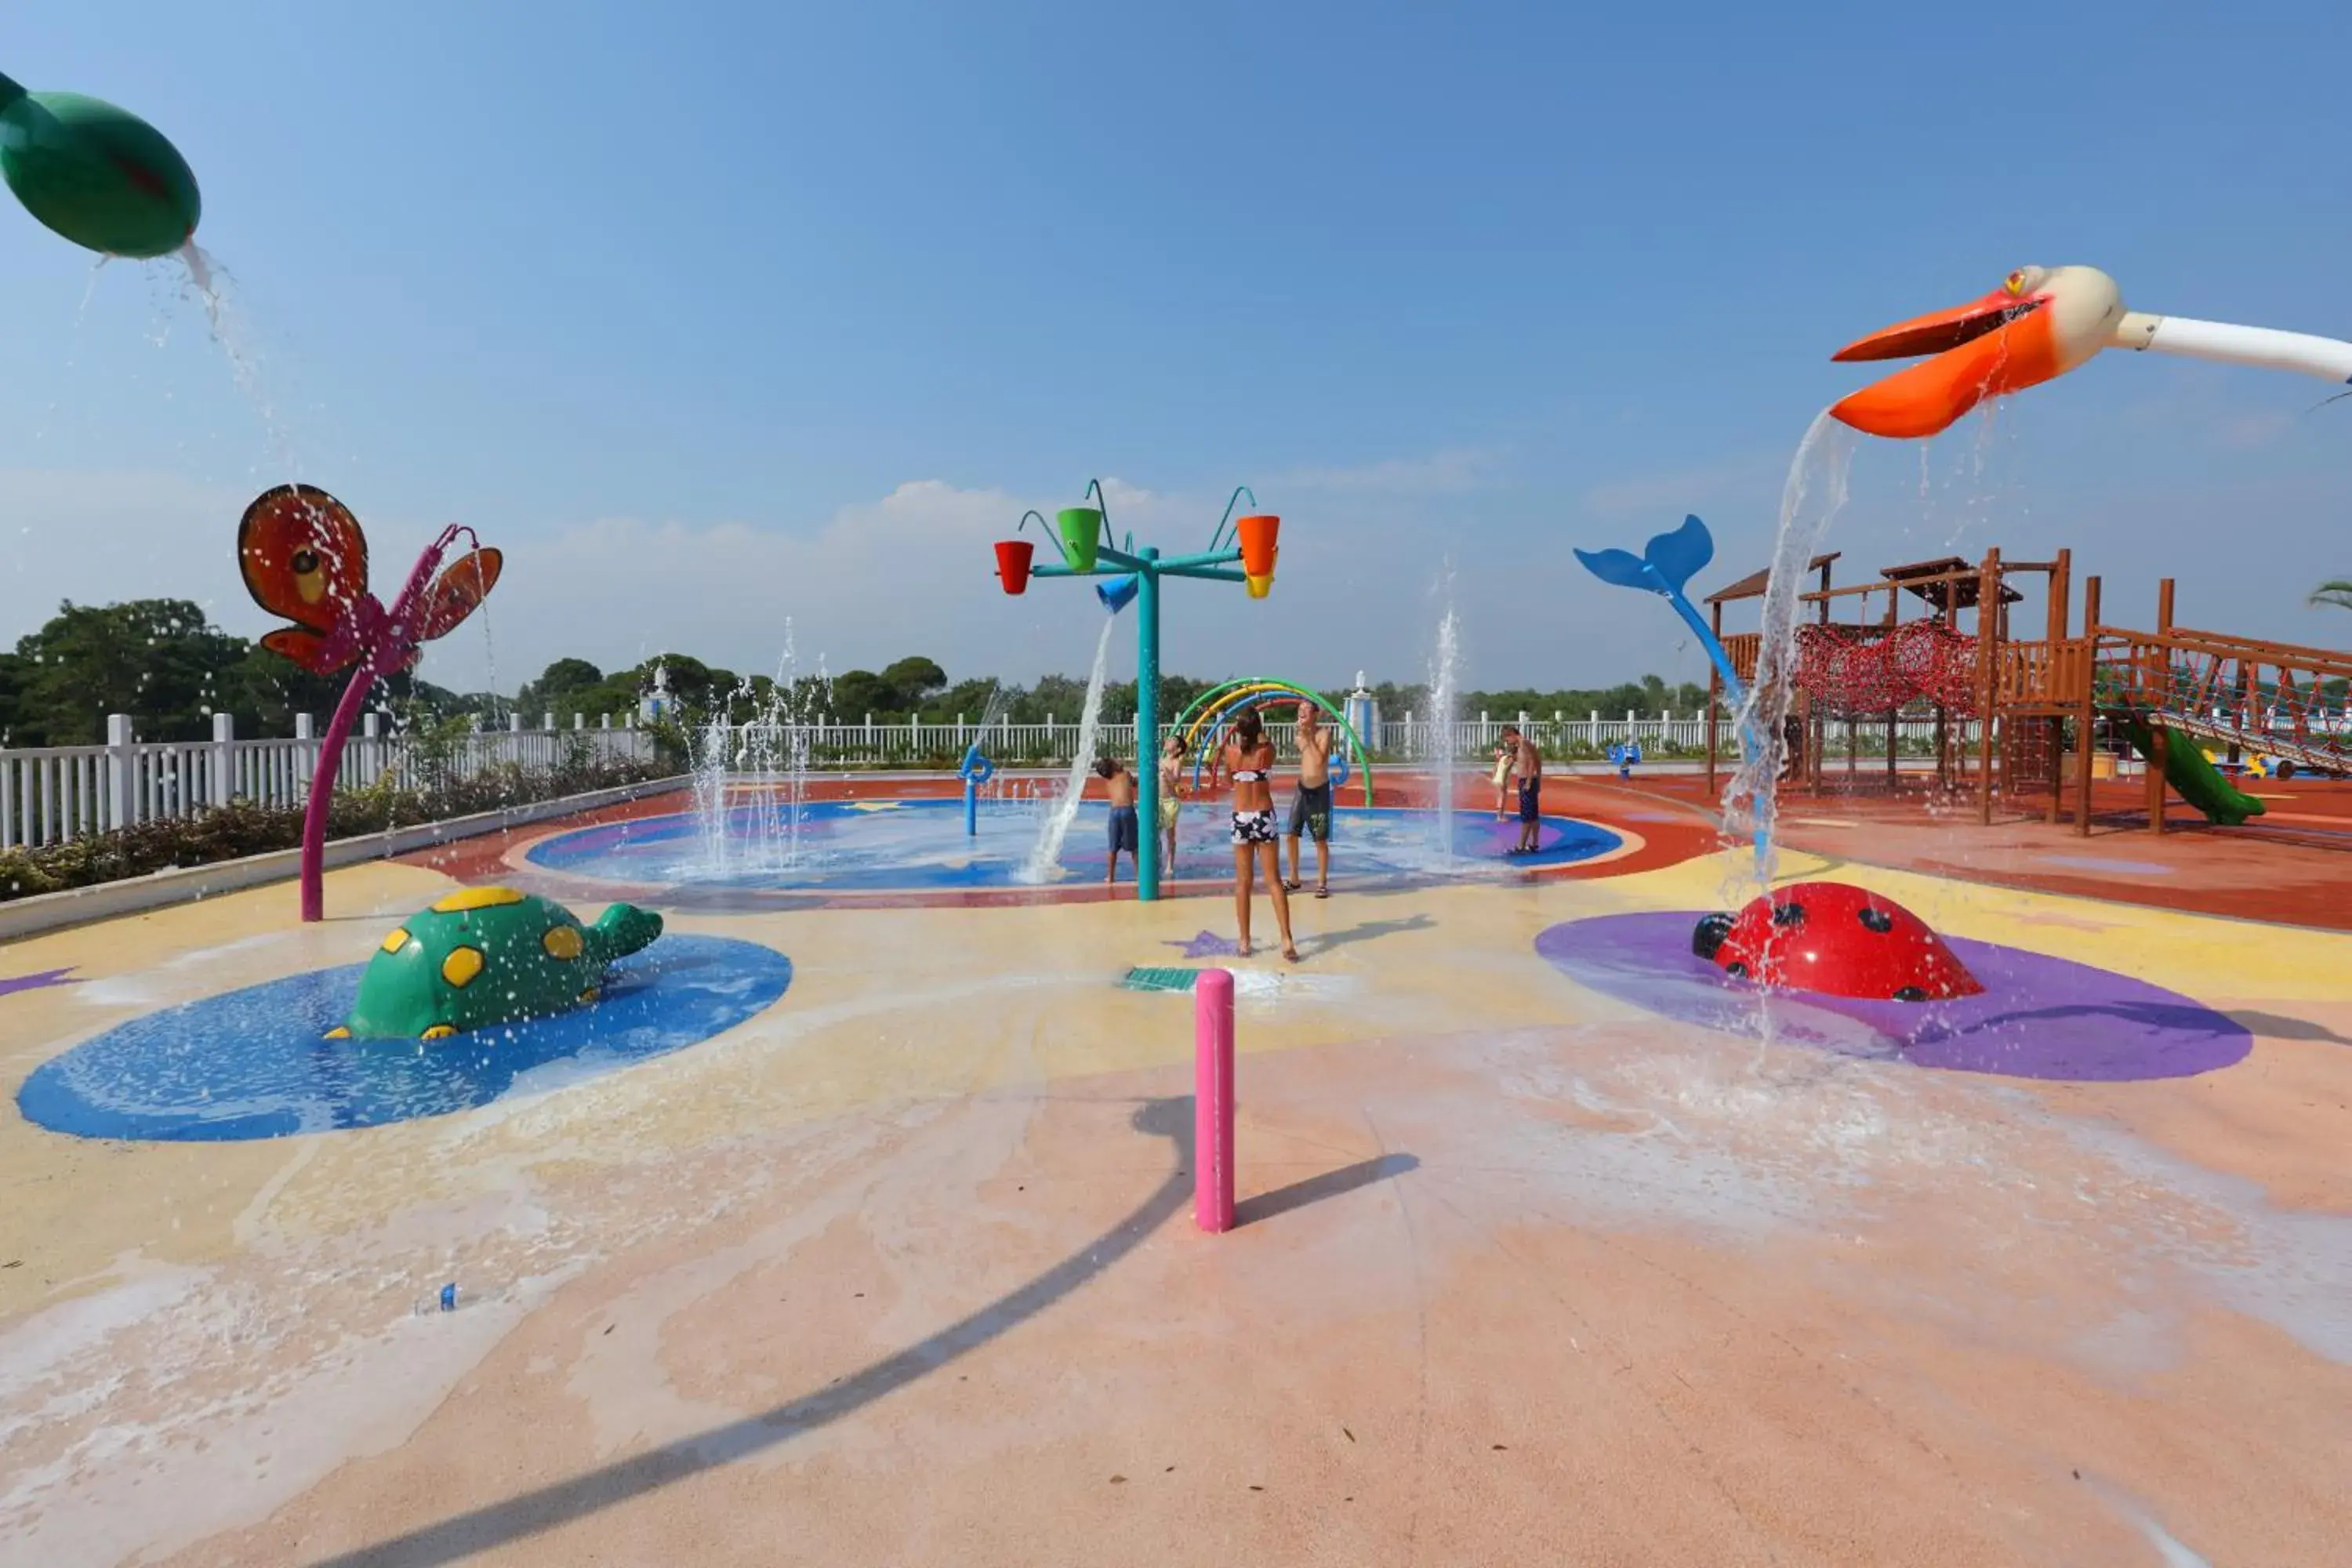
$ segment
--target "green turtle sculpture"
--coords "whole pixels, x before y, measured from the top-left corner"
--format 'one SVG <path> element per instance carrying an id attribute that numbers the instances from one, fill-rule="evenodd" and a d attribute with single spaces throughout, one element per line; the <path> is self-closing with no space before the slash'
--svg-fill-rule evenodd
<path id="1" fill-rule="evenodd" d="M 327 1037 L 438 1039 L 482 1027 L 551 1016 L 597 1001 L 607 965 L 653 942 L 664 929 L 660 915 L 625 903 L 614 903 L 590 926 L 551 900 L 504 887 L 473 887 L 449 894 L 387 934 L 362 978 L 352 1015 Z"/>

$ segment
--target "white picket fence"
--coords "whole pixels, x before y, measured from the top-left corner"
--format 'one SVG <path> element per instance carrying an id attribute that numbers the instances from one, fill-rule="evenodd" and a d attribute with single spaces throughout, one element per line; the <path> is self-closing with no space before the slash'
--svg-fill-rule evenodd
<path id="1" fill-rule="evenodd" d="M 238 739 L 227 715 L 216 715 L 210 741 L 157 742 L 136 740 L 132 719 L 115 715 L 103 745 L 0 750 L 0 848 L 49 844 L 137 823 L 184 816 L 235 798 L 278 808 L 305 803 L 320 745 L 310 716 L 299 716 L 290 739 Z M 998 765 L 1069 761 L 1083 733 L 1077 722 L 974 724 L 825 721 L 787 737 L 778 726 L 761 739 L 767 755 L 805 754 L 820 768 L 926 767 L 960 760 L 974 739 Z M 563 729 L 548 714 L 540 728 L 478 731 L 462 737 L 442 765 L 452 778 L 467 779 L 509 763 L 541 772 L 582 752 L 599 762 L 649 761 L 655 756 L 652 734 L 624 717 Z M 1554 755 L 1579 745 L 1597 749 L 1631 740 L 1654 748 L 1696 752 L 1705 744 L 1705 716 L 1670 713 L 1608 719 L 1591 712 L 1582 718 L 1490 715 L 1454 721 L 1451 752 L 1464 766 L 1483 767 L 1507 723 L 1517 726 Z M 337 781 L 339 789 L 365 789 L 389 775 L 400 788 L 422 786 L 428 761 L 413 740 L 383 731 L 379 715 L 370 714 L 348 743 Z M 1381 761 L 1424 762 L 1443 754 L 1444 725 L 1408 715 L 1375 724 L 1371 750 Z M 1100 725 L 1097 751 L 1136 757 L 1136 726 Z M 1931 721 L 1905 721 L 1898 729 L 1905 746 L 1924 746 L 1935 732 Z M 1283 761 L 1296 760 L 1287 715 L 1267 727 Z M 1730 721 L 1719 720 L 1718 744 L 1727 752 L 1736 747 Z M 1864 744 L 1880 744 L 1885 726 L 1864 724 Z M 1832 725 L 1832 746 L 1843 747 L 1843 732 Z"/>
<path id="2" fill-rule="evenodd" d="M 1080 742 L 1082 729 L 1076 722 L 992 723 L 983 729 L 966 721 L 935 722 L 845 721 L 831 717 L 802 726 L 759 725 L 734 728 L 735 745 L 773 756 L 804 754 L 823 767 L 922 767 L 953 763 L 978 739 L 984 753 L 1000 766 L 1027 763 L 1067 763 Z M 1628 714 L 1620 719 L 1485 715 L 1454 721 L 1452 754 L 1467 766 L 1484 766 L 1507 724 L 1523 729 L 1539 748 L 1558 753 L 1580 745 L 1597 750 L 1631 740 L 1648 747 L 1698 752 L 1706 740 L 1705 715 Z M 1444 724 L 1407 716 L 1381 721 L 1366 739 L 1376 759 L 1408 763 L 1423 762 L 1443 755 Z M 1102 724 L 1094 742 L 1097 752 L 1138 755 L 1136 726 L 1132 722 Z M 1266 726 L 1281 761 L 1296 761 L 1292 726 L 1286 710 Z M 1899 744 L 1924 747 L 1934 737 L 1933 721 L 1904 721 L 1898 729 Z M 1883 745 L 1884 724 L 1864 723 L 1858 731 L 1864 746 Z M 1728 752 L 1737 746 L 1731 720 L 1718 720 L 1718 746 Z M 1833 723 L 1831 732 L 1842 748 L 1843 731 Z M 1161 724 L 1162 737 L 1177 732 L 1171 723 Z"/>
<path id="3" fill-rule="evenodd" d="M 0 750 L 0 848 L 40 846 L 146 822 L 182 817 L 237 799 L 277 808 L 305 804 L 320 746 L 310 715 L 298 716 L 296 736 L 283 739 L 237 739 L 229 714 L 216 714 L 212 740 L 202 742 L 139 742 L 130 716 L 110 715 L 106 744 Z M 508 764 L 545 772 L 577 757 L 604 762 L 646 761 L 655 755 L 651 735 L 623 721 L 558 728 L 549 714 L 542 728 L 480 731 L 460 737 L 446 759 L 428 759 L 413 739 L 386 731 L 379 715 L 370 712 L 347 743 L 336 782 L 339 790 L 364 789 L 390 777 L 399 788 L 420 787 L 429 766 L 462 781 Z"/>

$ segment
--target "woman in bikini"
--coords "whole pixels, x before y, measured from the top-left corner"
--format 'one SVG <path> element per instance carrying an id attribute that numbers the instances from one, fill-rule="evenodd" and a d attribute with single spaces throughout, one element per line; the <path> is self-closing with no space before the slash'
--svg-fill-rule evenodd
<path id="1" fill-rule="evenodd" d="M 1234 720 L 1221 753 L 1221 764 L 1233 782 L 1232 839 L 1234 847 L 1239 955 L 1252 955 L 1251 924 L 1254 871 L 1261 868 L 1273 901 L 1286 961 L 1299 961 L 1291 931 L 1287 895 L 1280 878 L 1277 835 L 1271 775 L 1276 749 L 1255 710 L 1244 710 Z"/>

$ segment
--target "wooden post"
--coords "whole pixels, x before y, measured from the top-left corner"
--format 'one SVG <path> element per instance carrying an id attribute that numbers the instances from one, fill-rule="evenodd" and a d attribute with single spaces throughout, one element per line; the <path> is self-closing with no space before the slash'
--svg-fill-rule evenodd
<path id="1" fill-rule="evenodd" d="M 2101 603 L 2101 579 L 2095 575 L 2086 579 L 2084 618 L 2087 651 L 2077 718 L 2079 805 L 2078 836 L 2087 837 L 2091 832 L 2095 775 L 2095 737 L 2096 719 L 2095 681 Z"/>
<path id="2" fill-rule="evenodd" d="M 1999 644 L 2002 625 L 2000 552 L 1997 546 L 1989 548 L 1979 571 L 1978 605 L 1979 741 L 1978 793 L 1980 826 L 1990 826 L 1991 820 L 1993 746 L 1999 679 Z"/>
<path id="3" fill-rule="evenodd" d="M 2171 732 L 2158 723 L 2150 722 L 2152 752 L 2148 763 L 2147 792 L 2149 833 L 2160 836 L 2165 830 L 2167 776 Z M 2169 577 L 2159 580 L 2156 627 L 2159 637 L 2168 637 L 2172 629 L 2175 582 Z M 2168 704 L 2172 658 L 2170 648 L 2159 646 L 2155 651 L 2159 664 L 2156 675 L 2156 694 L 2159 709 Z"/>
<path id="4" fill-rule="evenodd" d="M 2055 688 L 2056 676 L 2061 668 L 2062 647 L 2067 637 L 2071 616 L 2071 550 L 2060 549 L 2048 576 L 2045 628 L 2046 657 L 2043 696 L 2055 709 L 2063 697 Z M 2049 789 L 2046 822 L 2054 826 L 2062 819 L 2064 785 L 2063 750 L 2064 717 L 2055 715 L 2047 721 L 2050 752 L 2047 770 Z"/>
<path id="5" fill-rule="evenodd" d="M 1714 797 L 1717 786 L 1718 726 L 1717 711 L 1723 689 L 1721 676 L 1710 660 L 1706 726 L 1706 749 L 1705 786 L 1710 800 Z M 1718 602 L 1710 606 L 1712 628 L 1717 646 L 1721 645 L 1722 623 L 1722 605 Z"/>
<path id="6" fill-rule="evenodd" d="M 1890 708 L 1886 721 L 1885 742 L 1885 775 L 1890 798 L 1897 792 L 1899 785 L 1896 754 L 1899 736 L 1900 705 Z M 1890 584 L 1888 589 L 1889 600 L 1885 616 L 1885 636 L 1891 647 L 1899 622 L 1901 590 Z"/>

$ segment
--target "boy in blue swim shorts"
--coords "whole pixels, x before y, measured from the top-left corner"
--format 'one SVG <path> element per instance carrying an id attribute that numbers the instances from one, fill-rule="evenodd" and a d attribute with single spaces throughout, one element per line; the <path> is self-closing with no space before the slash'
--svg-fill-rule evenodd
<path id="1" fill-rule="evenodd" d="M 1118 760 L 1105 757 L 1097 763 L 1095 772 L 1105 780 L 1110 805 L 1108 831 L 1108 846 L 1106 877 L 1106 885 L 1115 885 L 1118 856 L 1124 850 L 1139 871 L 1139 822 L 1136 805 L 1137 787 L 1135 777 Z"/>

